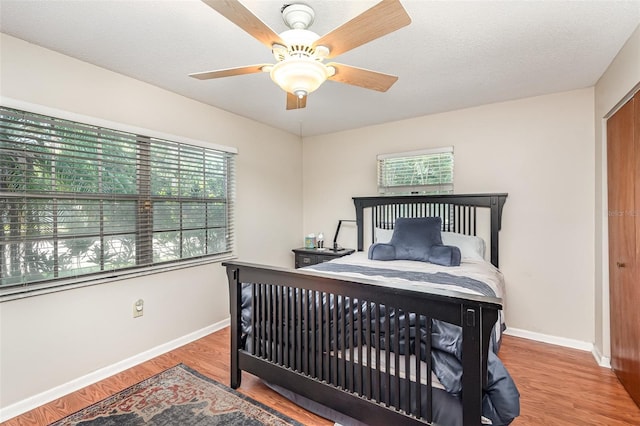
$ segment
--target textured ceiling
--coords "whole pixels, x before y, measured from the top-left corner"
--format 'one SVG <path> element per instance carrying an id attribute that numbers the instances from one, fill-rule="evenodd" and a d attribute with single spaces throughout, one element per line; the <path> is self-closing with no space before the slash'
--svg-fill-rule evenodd
<path id="1" fill-rule="evenodd" d="M 640 1 L 443 1 L 407 0 L 401 1 L 412 19 L 411 25 L 336 57 L 337 62 L 400 76 L 399 80 L 388 92 L 382 93 L 330 81 L 308 96 L 307 109 L 286 111 L 285 94 L 263 73 L 200 81 L 188 77 L 189 73 L 272 62 L 274 58 L 266 47 L 198 0 L 136 0 L 30 1 L 0 0 L 0 31 L 16 37 L 217 107 L 302 136 L 316 135 L 495 102 L 593 86 L 640 22 Z M 345 1 L 303 0 L 316 11 L 315 21 L 310 29 L 322 35 L 374 5 L 377 1 Z M 286 30 L 279 11 L 285 0 L 243 0 L 244 4 L 277 33 Z"/>

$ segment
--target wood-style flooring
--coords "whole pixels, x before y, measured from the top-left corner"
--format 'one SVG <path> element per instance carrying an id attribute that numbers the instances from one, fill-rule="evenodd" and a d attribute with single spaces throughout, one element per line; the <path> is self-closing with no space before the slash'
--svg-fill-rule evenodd
<path id="1" fill-rule="evenodd" d="M 590 353 L 531 341 L 506 335 L 499 355 L 515 380 L 521 394 L 521 416 L 512 423 L 517 426 L 534 425 L 600 425 L 607 426 L 640 425 L 640 409 L 631 399 L 620 384 L 612 371 L 598 366 Z M 3 423 L 7 426 L 28 425 L 46 425 L 123 389 L 178 363 L 183 363 L 212 378 L 228 385 L 229 381 L 229 329 L 226 328 L 66 396 Z M 328 426 L 334 424 L 301 409 L 265 386 L 260 380 L 244 372 L 241 392 L 307 425 Z"/>

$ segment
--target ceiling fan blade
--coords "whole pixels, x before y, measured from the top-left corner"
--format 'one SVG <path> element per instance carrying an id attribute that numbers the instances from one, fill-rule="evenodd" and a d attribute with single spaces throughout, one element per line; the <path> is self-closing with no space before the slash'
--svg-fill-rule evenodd
<path id="1" fill-rule="evenodd" d="M 237 0 L 201 0 L 206 4 L 239 27 L 262 43 L 270 49 L 274 43 L 285 45 L 287 44 L 275 32 L 241 3 Z"/>
<path id="2" fill-rule="evenodd" d="M 299 97 L 291 93 L 287 93 L 287 102 L 286 109 L 288 110 L 305 108 L 306 106 L 307 96 L 302 97 L 304 98 L 299 98 Z"/>
<path id="3" fill-rule="evenodd" d="M 348 51 L 399 29 L 409 24 L 411 19 L 402 5 L 399 0 L 382 0 L 382 1 L 346 23 L 324 35 L 314 43 L 314 46 L 322 45 L 328 47 L 330 51 L 328 58 L 332 58 Z"/>
<path id="4" fill-rule="evenodd" d="M 329 78 L 330 80 L 357 86 L 382 92 L 386 91 L 398 80 L 397 76 L 391 75 L 369 70 L 336 63 L 328 63 L 327 66 L 333 66 L 336 71 L 334 75 Z"/>
<path id="5" fill-rule="evenodd" d="M 231 76 L 241 75 L 262 72 L 262 68 L 265 66 L 269 66 L 272 64 L 259 64 L 242 67 L 225 69 L 203 72 L 189 74 L 190 77 L 196 78 L 202 80 L 212 79 Z"/>

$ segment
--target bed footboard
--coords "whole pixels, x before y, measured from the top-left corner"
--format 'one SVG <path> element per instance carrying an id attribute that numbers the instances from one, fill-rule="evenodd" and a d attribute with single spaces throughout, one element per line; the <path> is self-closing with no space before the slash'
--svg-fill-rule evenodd
<path id="1" fill-rule="evenodd" d="M 230 296 L 231 328 L 231 387 L 236 388 L 241 385 L 241 371 L 246 371 L 368 424 L 394 425 L 429 424 L 433 421 L 434 395 L 432 373 L 432 326 L 440 321 L 460 327 L 462 338 L 462 416 L 464 425 L 481 425 L 483 389 L 487 379 L 487 360 L 491 332 L 501 308 L 500 299 L 441 291 L 422 292 L 383 286 L 364 279 L 337 279 L 318 272 L 295 270 L 236 262 L 226 262 Z"/>

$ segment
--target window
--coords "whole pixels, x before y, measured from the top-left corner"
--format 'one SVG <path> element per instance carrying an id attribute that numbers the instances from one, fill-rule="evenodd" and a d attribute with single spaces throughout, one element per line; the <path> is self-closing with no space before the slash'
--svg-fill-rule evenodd
<path id="1" fill-rule="evenodd" d="M 444 194 L 453 192 L 453 168 L 454 164 L 453 147 L 442 148 L 392 154 L 377 155 L 378 175 L 378 189 L 380 194 Z"/>
<path id="2" fill-rule="evenodd" d="M 9 108 L 0 107 L 0 289 L 55 281 L 101 274 L 114 275 L 114 271 L 128 271 L 154 265 L 206 257 L 213 259 L 228 257 L 233 251 L 234 157 L 233 153 L 60 119 Z"/>

